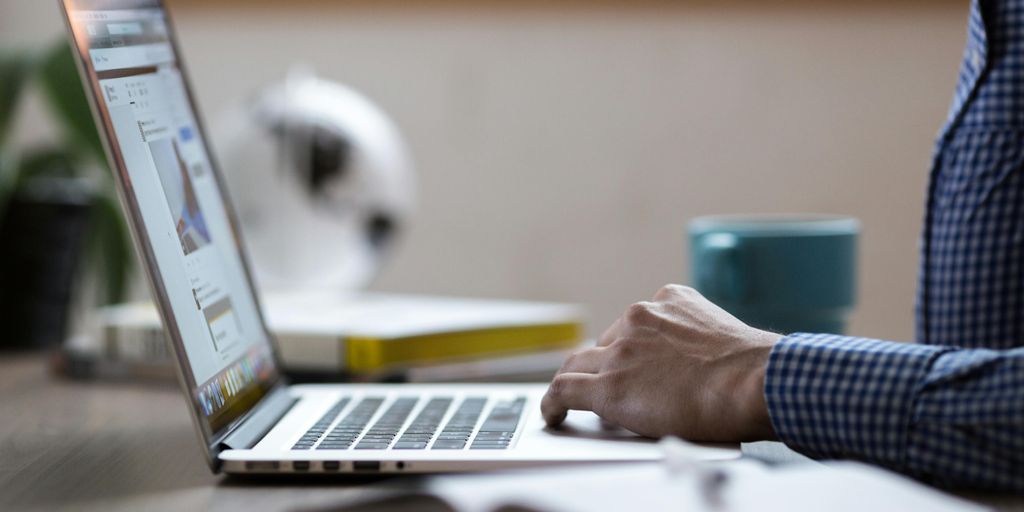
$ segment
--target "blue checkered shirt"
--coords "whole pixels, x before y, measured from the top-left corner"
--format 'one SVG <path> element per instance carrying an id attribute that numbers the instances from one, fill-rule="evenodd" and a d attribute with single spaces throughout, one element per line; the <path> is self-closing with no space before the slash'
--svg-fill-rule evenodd
<path id="1" fill-rule="evenodd" d="M 969 18 L 967 43 L 950 113 L 938 139 L 930 180 L 922 241 L 917 306 L 917 344 L 832 335 L 796 333 L 785 337 L 772 351 L 767 371 L 765 393 L 772 423 L 780 439 L 799 451 L 820 458 L 854 458 L 877 463 L 939 485 L 1024 491 L 1024 194 L 1024 10 L 1024 0 L 972 0 Z"/>

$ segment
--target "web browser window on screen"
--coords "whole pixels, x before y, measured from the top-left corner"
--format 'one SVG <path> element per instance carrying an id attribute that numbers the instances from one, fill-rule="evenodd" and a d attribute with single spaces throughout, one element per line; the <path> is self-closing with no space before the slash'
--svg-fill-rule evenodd
<path id="1" fill-rule="evenodd" d="M 129 180 L 125 191 L 135 198 L 182 341 L 194 381 L 196 403 L 215 431 L 260 397 L 259 383 L 272 366 L 270 349 L 240 257 L 217 182 L 201 138 L 175 55 L 167 35 L 167 27 L 162 10 L 142 8 L 127 10 L 73 10 L 69 13 L 79 39 L 85 34 L 88 41 L 88 60 L 94 69 L 100 89 L 99 108 L 106 111 Z"/>

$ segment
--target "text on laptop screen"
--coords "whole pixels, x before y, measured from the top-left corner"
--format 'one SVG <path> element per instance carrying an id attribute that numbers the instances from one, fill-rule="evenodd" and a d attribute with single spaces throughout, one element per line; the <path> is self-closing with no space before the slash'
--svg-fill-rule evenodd
<path id="1" fill-rule="evenodd" d="M 176 327 L 187 362 L 186 378 L 192 392 L 193 404 L 206 420 L 209 432 L 217 432 L 257 401 L 265 392 L 274 369 L 270 347 L 215 174 L 169 37 L 164 9 L 140 8 L 128 10 L 69 10 L 69 15 L 79 48 L 94 79 L 97 106 L 106 123 L 126 194 L 137 205 L 136 220 L 142 244 L 148 244 L 156 264 L 157 287 L 163 287 L 165 320 Z"/>

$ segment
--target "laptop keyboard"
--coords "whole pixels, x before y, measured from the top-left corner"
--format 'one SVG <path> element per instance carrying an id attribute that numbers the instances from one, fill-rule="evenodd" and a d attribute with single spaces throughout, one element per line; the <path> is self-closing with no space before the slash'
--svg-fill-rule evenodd
<path id="1" fill-rule="evenodd" d="M 470 449 L 502 449 L 507 448 L 512 439 L 525 405 L 525 398 L 519 398 L 509 401 L 499 402 L 493 409 L 475 437 Z"/>
<path id="2" fill-rule="evenodd" d="M 316 449 L 347 449 L 361 433 L 384 401 L 382 397 L 364 398 L 333 430 L 331 430 Z"/>
<path id="3" fill-rule="evenodd" d="M 441 422 L 454 401 L 453 397 L 437 397 L 430 399 L 403 432 L 402 428 L 419 401 L 419 397 L 401 397 L 392 402 L 368 430 L 367 425 L 386 400 L 382 397 L 368 397 L 361 400 L 332 430 L 328 430 L 349 403 L 351 398 L 345 397 L 337 402 L 293 445 L 292 450 L 316 450 L 373 449 L 419 450 L 427 449 L 450 450 L 464 449 L 469 444 L 469 449 L 507 449 L 511 444 L 526 402 L 524 397 L 496 402 L 474 437 L 474 430 L 487 403 L 487 397 L 468 397 L 463 400 L 439 433 Z"/>
<path id="4" fill-rule="evenodd" d="M 433 445 L 431 449 L 462 449 L 470 438 L 479 417 L 486 402 L 486 398 L 467 398 L 460 406 L 453 415 Z"/>
<path id="5" fill-rule="evenodd" d="M 402 427 L 418 400 L 417 398 L 399 398 L 391 405 L 355 447 L 355 449 L 387 449 Z"/>
<path id="6" fill-rule="evenodd" d="M 340 400 L 325 413 L 299 440 L 291 449 L 295 450 L 311 449 L 322 436 L 344 408 L 349 402 L 351 398 L 345 397 Z"/>
<path id="7" fill-rule="evenodd" d="M 425 449 L 438 429 L 440 423 L 452 402 L 452 398 L 433 398 L 425 406 L 395 444 L 392 449 Z"/>

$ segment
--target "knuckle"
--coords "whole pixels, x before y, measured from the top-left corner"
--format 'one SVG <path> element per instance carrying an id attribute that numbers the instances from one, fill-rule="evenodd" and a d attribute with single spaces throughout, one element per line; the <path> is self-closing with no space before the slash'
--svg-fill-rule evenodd
<path id="1" fill-rule="evenodd" d="M 669 283 L 663 286 L 659 289 L 655 296 L 656 300 L 664 300 L 674 296 L 684 295 L 686 287 L 682 285 Z"/>
<path id="2" fill-rule="evenodd" d="M 579 361 L 580 357 L 580 353 L 576 350 L 568 355 L 563 363 L 562 368 L 568 368 L 574 366 Z"/>
<path id="3" fill-rule="evenodd" d="M 611 349 L 613 350 L 613 358 L 620 360 L 626 360 L 631 359 L 636 356 L 638 343 L 637 340 L 630 338 L 623 338 L 611 345 Z"/>
<path id="4" fill-rule="evenodd" d="M 560 368 L 559 373 L 563 373 L 571 370 L 570 369 L 578 367 L 582 359 L 582 350 L 578 350 L 571 353 L 567 356 Z"/>
<path id="5" fill-rule="evenodd" d="M 625 315 L 626 320 L 632 324 L 639 324 L 641 325 L 651 321 L 655 316 L 655 306 L 652 302 L 642 301 L 630 305 L 627 309 Z"/>
<path id="6" fill-rule="evenodd" d="M 567 383 L 567 378 L 563 375 L 557 375 L 551 382 L 547 391 L 547 395 L 551 398 L 557 401 L 564 396 Z"/>
<path id="7" fill-rule="evenodd" d="M 685 285 L 667 285 L 658 292 L 664 297 L 669 298 L 669 297 L 688 298 L 697 295 L 697 291 L 692 288 Z"/>

